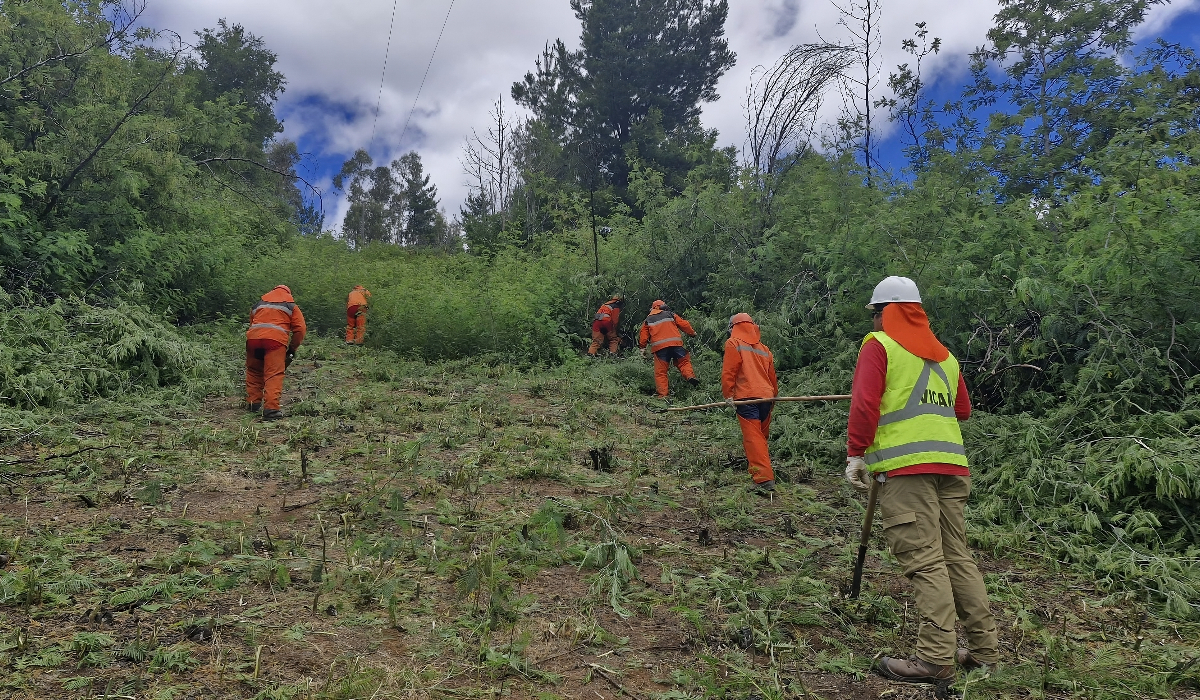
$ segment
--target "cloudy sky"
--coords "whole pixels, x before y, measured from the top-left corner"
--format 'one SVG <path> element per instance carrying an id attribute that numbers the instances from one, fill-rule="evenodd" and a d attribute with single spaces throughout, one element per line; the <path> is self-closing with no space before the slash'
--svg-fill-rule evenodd
<path id="1" fill-rule="evenodd" d="M 473 129 L 485 130 L 490 107 L 502 96 L 507 103 L 510 85 L 525 74 L 547 40 L 562 38 L 570 47 L 577 45 L 579 26 L 566 0 L 395 0 L 395 17 L 382 92 L 379 88 L 394 0 L 356 0 L 344 3 L 309 0 L 148 0 L 147 25 L 175 31 L 186 37 L 224 17 L 263 38 L 279 58 L 277 66 L 289 82 L 277 110 L 285 122 L 285 137 L 295 140 L 308 157 L 309 176 L 325 189 L 326 228 L 338 228 L 344 208 L 328 184 L 343 160 L 357 148 L 367 146 L 377 161 L 388 161 L 407 150 L 418 149 L 449 213 L 456 212 L 467 191 L 459 160 L 462 144 Z M 830 0 L 732 0 L 726 32 L 738 64 L 720 80 L 720 101 L 704 106 L 704 125 L 720 130 L 722 145 L 743 146 L 742 102 L 751 71 L 758 65 L 770 64 L 794 44 L 816 40 L 817 32 L 830 41 L 844 37 Z M 908 58 L 899 49 L 901 40 L 912 34 L 914 22 L 925 21 L 932 35 L 943 38 L 943 50 L 927 64 L 928 83 L 950 87 L 964 80 L 967 53 L 983 43 L 997 4 L 992 0 L 884 0 L 883 65 L 890 67 Z M 1175 41 L 1200 47 L 1200 0 L 1176 0 L 1170 5 L 1156 7 L 1140 32 L 1142 39 L 1166 33 Z M 430 63 L 444 21 L 446 30 Z"/>

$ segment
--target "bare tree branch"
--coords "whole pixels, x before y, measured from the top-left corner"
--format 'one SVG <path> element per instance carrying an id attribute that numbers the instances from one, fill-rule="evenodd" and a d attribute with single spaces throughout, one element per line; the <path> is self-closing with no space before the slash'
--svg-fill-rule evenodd
<path id="1" fill-rule="evenodd" d="M 850 48 L 830 43 L 802 44 L 792 48 L 769 69 L 760 66 L 753 71 L 754 80 L 747 91 L 745 110 L 749 147 L 748 158 L 769 201 L 779 180 L 807 151 L 808 137 L 812 132 L 823 97 L 829 86 L 841 76 L 852 61 Z"/>
<path id="2" fill-rule="evenodd" d="M 254 166 L 262 170 L 276 174 L 287 179 L 293 179 L 303 183 L 316 198 L 320 204 L 322 214 L 324 213 L 323 204 L 323 194 L 321 190 L 293 171 L 284 171 L 248 158 L 227 156 L 221 157 L 212 157 L 194 161 L 197 166 L 208 166 L 213 163 L 222 163 L 239 162 Z M 208 171 L 212 172 L 210 166 Z"/>

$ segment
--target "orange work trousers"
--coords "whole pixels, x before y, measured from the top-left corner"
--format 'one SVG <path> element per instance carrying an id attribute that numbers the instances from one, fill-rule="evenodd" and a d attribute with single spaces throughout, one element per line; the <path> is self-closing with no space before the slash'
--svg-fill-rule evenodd
<path id="1" fill-rule="evenodd" d="M 597 355 L 602 347 L 607 346 L 608 350 L 610 354 L 618 354 L 620 347 L 620 336 L 614 331 L 605 331 L 594 329 L 592 331 L 592 342 L 588 350 L 589 355 Z"/>
<path id="2" fill-rule="evenodd" d="M 276 340 L 247 340 L 245 370 L 246 391 L 248 404 L 262 403 L 265 409 L 281 409 L 280 405 L 285 374 L 287 347 Z"/>
<path id="3" fill-rule="evenodd" d="M 748 471 L 755 484 L 775 480 L 769 454 L 768 441 L 772 407 L 772 403 L 738 405 L 737 412 L 743 439 L 743 446 L 748 462 Z"/>
<path id="4" fill-rule="evenodd" d="M 358 306 L 352 306 L 347 308 L 347 314 L 346 343 L 363 344 L 365 339 L 366 317 L 366 309 Z"/>
<path id="5" fill-rule="evenodd" d="M 658 398 L 666 398 L 669 393 L 669 369 L 672 361 L 679 370 L 685 380 L 695 379 L 695 375 L 689 354 L 683 347 L 673 347 L 656 352 L 654 361 L 655 369 L 655 381 Z"/>

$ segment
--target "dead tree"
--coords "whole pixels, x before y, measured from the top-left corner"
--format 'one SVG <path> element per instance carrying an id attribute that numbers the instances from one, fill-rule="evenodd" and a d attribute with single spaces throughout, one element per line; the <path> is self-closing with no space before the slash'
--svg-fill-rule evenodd
<path id="1" fill-rule="evenodd" d="M 501 230 L 505 229 L 507 214 L 519 176 L 514 157 L 514 125 L 505 115 L 502 96 L 489 115 L 493 121 L 484 137 L 474 130 L 464 145 L 461 162 L 465 174 L 470 178 L 469 187 L 484 196 L 490 205 L 492 214 L 499 214 Z"/>
<path id="2" fill-rule="evenodd" d="M 874 162 L 872 138 L 874 126 L 872 110 L 876 105 L 881 73 L 880 57 L 882 30 L 882 13 L 881 0 L 846 0 L 842 4 L 832 3 L 841 15 L 838 23 L 849 35 L 848 43 L 839 45 L 850 59 L 842 76 L 841 85 L 844 104 L 843 115 L 839 125 L 843 139 L 861 154 L 866 172 L 866 183 L 871 187 Z M 858 67 L 862 71 L 850 71 L 851 67 Z"/>
<path id="3" fill-rule="evenodd" d="M 758 66 L 752 73 L 752 82 L 747 90 L 745 107 L 748 141 L 746 159 L 753 170 L 759 189 L 764 216 L 768 216 L 772 199 L 786 173 L 809 152 L 818 112 L 827 89 L 843 75 L 852 58 L 848 47 L 827 43 L 796 45 L 769 68 Z"/>

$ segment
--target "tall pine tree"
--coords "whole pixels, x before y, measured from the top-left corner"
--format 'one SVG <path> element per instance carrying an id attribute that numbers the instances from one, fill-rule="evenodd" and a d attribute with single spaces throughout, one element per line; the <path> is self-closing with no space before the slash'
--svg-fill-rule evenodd
<path id="1" fill-rule="evenodd" d="M 437 188 L 431 183 L 429 175 L 425 174 L 419 154 L 412 150 L 393 163 L 393 169 L 399 177 L 406 211 L 404 220 L 403 241 L 406 245 L 421 247 L 432 247 L 444 245 L 446 236 L 446 225 L 438 210 Z"/>
<path id="2" fill-rule="evenodd" d="M 197 32 L 196 58 L 189 61 L 188 72 L 196 76 L 200 102 L 209 101 L 223 96 L 233 104 L 244 105 L 248 108 L 253 137 L 261 145 L 283 129 L 273 110 L 277 97 L 285 90 L 286 78 L 274 68 L 278 56 L 267 48 L 263 39 L 249 32 L 240 24 L 229 24 L 226 19 L 219 19 L 217 29 L 208 28 Z"/>
<path id="3" fill-rule="evenodd" d="M 546 47 L 534 70 L 512 86 L 512 96 L 561 140 L 580 185 L 590 190 L 607 183 L 623 189 L 629 175 L 628 157 L 634 153 L 654 167 L 672 174 L 689 166 L 677 156 L 691 144 L 711 139 L 699 126 L 701 103 L 717 100 L 716 82 L 736 61 L 723 34 L 728 10 L 727 0 L 571 0 L 571 6 L 582 25 L 581 48 L 571 53 L 560 40 Z M 648 119 L 654 124 L 639 129 Z"/>

